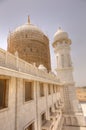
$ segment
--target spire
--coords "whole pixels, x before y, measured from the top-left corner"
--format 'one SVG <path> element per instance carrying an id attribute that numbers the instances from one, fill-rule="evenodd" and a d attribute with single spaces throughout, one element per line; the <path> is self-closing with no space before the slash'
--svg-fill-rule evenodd
<path id="1" fill-rule="evenodd" d="M 59 31 L 63 31 L 60 25 L 58 29 Z"/>
<path id="2" fill-rule="evenodd" d="M 28 16 L 28 24 L 30 24 L 30 16 Z"/>
<path id="3" fill-rule="evenodd" d="M 60 25 L 57 31 L 58 32 L 63 32 L 62 27 L 61 29 Z"/>
<path id="4" fill-rule="evenodd" d="M 59 30 L 61 30 L 61 27 L 59 27 Z"/>

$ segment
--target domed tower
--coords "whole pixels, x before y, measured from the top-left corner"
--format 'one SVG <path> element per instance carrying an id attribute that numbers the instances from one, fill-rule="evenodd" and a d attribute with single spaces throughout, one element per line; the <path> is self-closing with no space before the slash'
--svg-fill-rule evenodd
<path id="1" fill-rule="evenodd" d="M 49 71 L 51 70 L 50 55 L 49 44 L 49 40 L 47 36 L 36 26 L 30 23 L 30 19 L 28 16 L 28 23 L 25 24 L 21 26 L 16 28 L 13 32 L 9 34 L 8 38 L 7 42 L 8 40 L 8 45 L 7 49 L 10 53 L 15 54 L 17 51 L 18 53 L 19 58 L 20 58 L 28 62 L 34 64 L 32 63 L 36 63 L 37 68 L 40 64 L 43 64 L 47 69 Z"/>
<path id="2" fill-rule="evenodd" d="M 71 40 L 70 40 L 68 35 L 66 31 L 65 33 L 60 27 L 57 32 L 56 32 L 54 36 L 54 40 L 53 45 L 56 56 L 57 61 L 57 65 L 56 72 L 57 70 L 57 75 L 61 82 L 65 82 L 63 83 L 65 84 L 63 90 L 64 99 L 63 99 L 65 104 L 64 107 L 64 112 L 69 113 L 74 113 L 76 111 L 80 111 L 78 102 L 76 98 L 75 88 L 75 84 L 73 78 L 73 69 L 72 65 L 71 60 L 70 50 Z"/>
<path id="3" fill-rule="evenodd" d="M 56 32 L 54 36 L 54 40 L 53 45 L 56 56 L 57 64 L 56 72 L 57 70 L 58 77 L 60 80 L 60 81 L 64 82 L 62 81 L 68 82 L 72 82 L 73 84 L 73 73 L 72 75 L 73 69 L 71 60 L 70 51 L 71 40 L 70 40 L 68 35 L 66 31 L 65 33 L 60 27 L 57 32 Z"/>

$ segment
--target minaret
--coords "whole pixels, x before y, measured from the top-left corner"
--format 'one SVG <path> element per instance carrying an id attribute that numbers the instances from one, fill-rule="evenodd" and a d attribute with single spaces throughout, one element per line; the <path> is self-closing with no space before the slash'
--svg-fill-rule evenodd
<path id="1" fill-rule="evenodd" d="M 70 51 L 71 49 L 70 44 L 71 46 L 71 41 L 69 37 L 67 32 L 64 32 L 60 27 L 56 33 L 55 33 L 54 37 L 54 41 L 52 45 L 53 45 L 55 54 L 56 56 L 57 64 L 56 73 L 57 71 L 57 76 L 60 81 L 64 83 L 63 90 L 63 94 L 64 108 L 63 110 L 64 114 L 69 115 L 76 115 L 76 113 L 82 113 L 82 111 L 78 101 L 76 97 L 75 88 L 75 84 L 73 78 L 73 68 L 71 58 Z M 76 119 L 76 116 L 75 117 Z"/>
<path id="2" fill-rule="evenodd" d="M 57 67 L 56 69 L 58 77 L 60 81 L 70 83 L 74 83 L 73 78 L 73 73 L 72 75 L 73 69 L 71 59 L 70 53 L 70 49 L 71 41 L 68 37 L 68 34 L 65 32 L 64 32 L 60 27 L 56 33 L 55 32 L 53 46 L 55 50 L 54 49 L 56 56 L 57 63 Z"/>
<path id="3" fill-rule="evenodd" d="M 79 105 L 77 104 L 77 102 L 75 106 L 75 103 L 76 95 L 74 95 L 75 87 L 72 86 L 74 86 L 73 73 L 73 68 L 71 60 L 70 51 L 71 40 L 69 38 L 67 32 L 64 32 L 60 27 L 57 32 L 56 32 L 54 36 L 54 40 L 53 44 L 54 50 L 56 57 L 57 62 L 57 66 L 56 70 L 58 79 L 65 84 L 65 86 L 63 90 L 64 92 L 64 98 L 65 106 L 64 111 L 69 113 L 74 111 L 75 108 L 75 112 L 76 111 L 78 106 L 77 107 L 76 105 Z M 71 87 L 68 87 L 69 86 Z M 68 99 L 70 100 L 67 100 Z"/>

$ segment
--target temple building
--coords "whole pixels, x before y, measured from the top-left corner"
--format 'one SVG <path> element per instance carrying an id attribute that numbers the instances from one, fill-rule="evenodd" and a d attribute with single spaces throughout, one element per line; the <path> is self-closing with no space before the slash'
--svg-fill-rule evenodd
<path id="1" fill-rule="evenodd" d="M 16 28 L 16 29 L 9 33 L 7 40 L 7 51 L 0 49 L 0 130 L 86 130 L 86 121 L 81 107 L 77 99 L 76 94 L 75 83 L 73 77 L 73 68 L 72 64 L 70 51 L 72 42 L 67 32 L 64 32 L 60 27 L 54 35 L 54 39 L 52 45 L 54 49 L 55 55 L 57 62 L 56 73 L 52 72 L 51 65 L 50 54 L 49 43 L 49 39 L 38 27 L 30 23 L 30 19 L 28 16 L 28 22 L 25 24 Z"/>

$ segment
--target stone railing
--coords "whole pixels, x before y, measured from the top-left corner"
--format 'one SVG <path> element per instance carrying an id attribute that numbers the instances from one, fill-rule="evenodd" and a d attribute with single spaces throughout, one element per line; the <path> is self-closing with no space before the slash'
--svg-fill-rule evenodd
<path id="1" fill-rule="evenodd" d="M 64 119 L 62 115 L 61 115 L 58 122 L 57 130 L 62 130 L 63 125 L 64 121 Z"/>
<path id="2" fill-rule="evenodd" d="M 0 66 L 11 69 L 25 73 L 30 74 L 34 76 L 35 76 L 47 79 L 54 81 L 59 82 L 56 76 L 50 73 L 48 73 L 44 71 L 40 70 L 35 66 L 29 63 L 28 63 L 21 59 L 17 56 L 13 55 L 10 53 L 2 49 L 0 49 Z"/>

